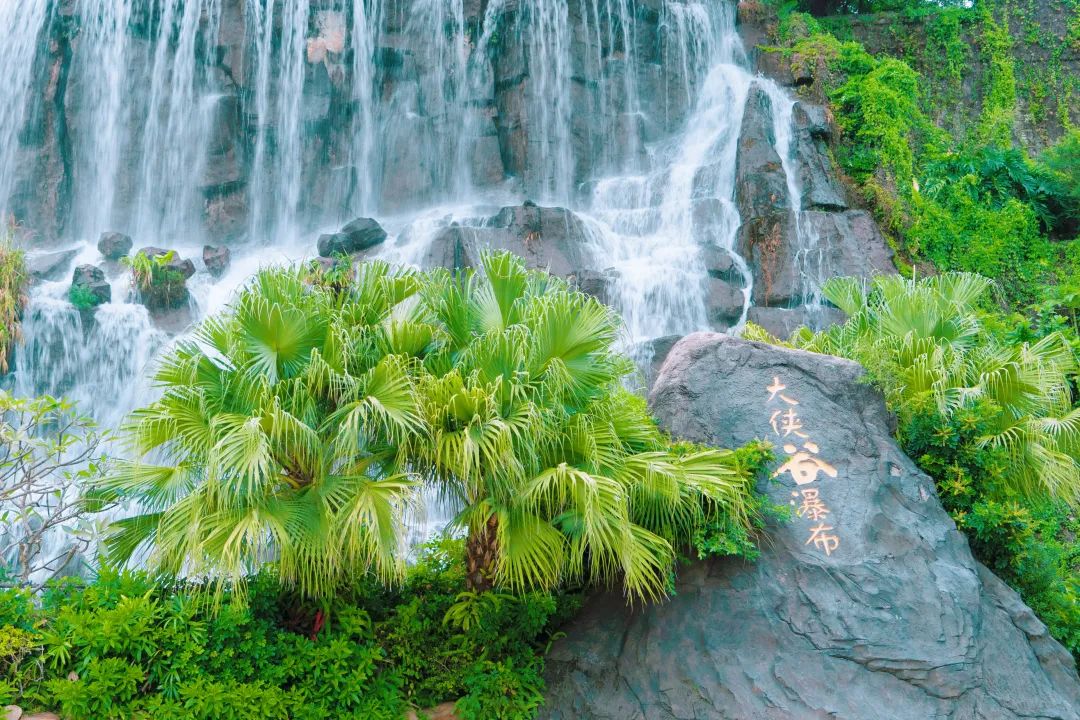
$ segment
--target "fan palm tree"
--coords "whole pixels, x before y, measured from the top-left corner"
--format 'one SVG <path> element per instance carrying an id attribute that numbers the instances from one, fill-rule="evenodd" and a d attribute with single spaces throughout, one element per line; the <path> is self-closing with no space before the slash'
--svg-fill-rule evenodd
<path id="1" fill-rule="evenodd" d="M 237 583 L 267 560 L 276 562 L 282 579 L 309 596 L 326 596 L 353 573 L 372 572 L 389 581 L 401 570 L 403 515 L 424 483 L 436 487 L 462 509 L 453 523 L 467 534 L 468 585 L 472 591 L 551 589 L 568 582 L 622 583 L 632 598 L 655 599 L 665 594 L 675 553 L 702 523 L 721 515 L 746 524 L 749 484 L 730 451 L 673 452 L 639 399 L 621 386 L 634 365 L 613 350 L 620 324 L 611 310 L 544 273 L 527 271 L 520 259 L 506 253 L 483 256 L 483 272 L 397 273 L 382 263 L 363 264 L 352 278 L 342 273 L 316 281 L 296 270 L 262 272 L 225 315 L 208 321 L 166 358 L 156 376 L 164 396 L 133 416 L 125 429 L 138 460 L 116 464 L 97 492 L 137 501 L 143 514 L 118 522 L 109 548 L 120 561 L 146 546 L 153 565 L 170 575 L 202 575 Z"/>
<path id="2" fill-rule="evenodd" d="M 847 322 L 816 335 L 802 329 L 791 342 L 804 349 L 847 357 L 863 364 L 883 389 L 891 407 L 902 414 L 922 397 L 932 398 L 943 415 L 978 400 L 988 400 L 998 409 L 980 444 L 1004 450 L 1010 464 L 1005 482 L 1012 490 L 1026 495 L 1045 494 L 1075 503 L 1080 497 L 1080 410 L 1073 407 L 1070 379 L 1077 372 L 1076 359 L 1064 338 L 1055 332 L 1034 343 L 1008 344 L 995 338 L 984 326 L 978 308 L 993 287 L 991 280 L 968 273 L 948 273 L 918 280 L 892 276 L 875 277 L 868 288 L 863 281 L 851 278 L 834 279 L 825 284 L 824 295 L 849 316 Z"/>
<path id="3" fill-rule="evenodd" d="M 402 338 L 423 342 L 424 334 L 413 332 L 402 304 L 419 288 L 419 276 L 373 262 L 347 292 L 330 293 L 309 285 L 303 271 L 277 270 L 261 272 L 226 314 L 205 321 L 190 340 L 181 341 L 164 359 L 156 375 L 162 398 L 133 414 L 124 430 L 136 460 L 116 462 L 97 488 L 99 494 L 136 501 L 142 513 L 116 523 L 108 545 L 114 560 L 124 562 L 141 548 L 150 548 L 149 565 L 171 575 L 201 576 L 240 583 L 264 561 L 276 561 L 281 578 L 307 595 L 328 594 L 343 576 L 369 570 L 389 580 L 401 572 L 401 516 L 415 497 L 416 484 L 399 455 L 409 436 L 422 429 L 409 354 L 393 351 Z"/>
<path id="4" fill-rule="evenodd" d="M 431 435 L 412 454 L 424 474 L 463 508 L 455 523 L 467 532 L 467 577 L 471 590 L 552 588 L 576 580 L 605 585 L 620 579 L 631 598 L 652 599 L 663 597 L 676 550 L 702 522 L 722 512 L 746 523 L 748 479 L 735 470 L 732 453 L 713 449 L 685 456 L 675 455 L 649 415 L 643 401 L 623 388 L 621 381 L 634 371 L 631 361 L 613 350 L 620 325 L 612 310 L 544 273 L 527 271 L 519 258 L 504 252 L 483 257 L 483 274 L 437 272 L 422 293 L 421 309 L 442 338 L 440 349 L 425 360 L 429 372 L 419 382 L 419 407 Z"/>

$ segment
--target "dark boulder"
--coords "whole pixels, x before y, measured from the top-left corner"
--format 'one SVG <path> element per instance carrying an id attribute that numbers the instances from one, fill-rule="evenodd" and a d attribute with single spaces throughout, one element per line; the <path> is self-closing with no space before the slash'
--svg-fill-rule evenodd
<path id="1" fill-rule="evenodd" d="M 220 277 L 229 266 L 231 259 L 231 253 L 228 247 L 224 246 L 205 245 L 203 249 L 202 254 L 203 261 L 209 273 L 215 277 Z"/>
<path id="2" fill-rule="evenodd" d="M 727 281 L 736 284 L 740 287 L 745 286 L 745 279 L 735 262 L 734 256 L 727 250 L 710 244 L 702 249 L 702 256 L 707 272 L 710 277 Z"/>
<path id="3" fill-rule="evenodd" d="M 721 279 L 709 277 L 707 283 L 706 306 L 709 320 L 713 327 L 719 330 L 725 330 L 736 324 L 741 318 L 745 303 L 745 297 L 743 291 L 731 283 Z"/>
<path id="4" fill-rule="evenodd" d="M 613 289 L 619 278 L 619 273 L 613 267 L 602 271 L 587 269 L 579 270 L 568 278 L 573 286 L 582 292 L 595 298 L 601 302 L 610 305 L 614 303 Z"/>
<path id="5" fill-rule="evenodd" d="M 98 250 L 106 259 L 115 261 L 128 254 L 131 250 L 133 246 L 133 242 L 131 238 L 124 234 L 116 232 L 105 232 L 100 236 L 97 246 Z"/>
<path id="6" fill-rule="evenodd" d="M 59 280 L 73 258 L 78 254 L 78 250 L 73 249 L 31 255 L 26 259 L 27 270 L 31 277 L 37 280 Z"/>
<path id="7" fill-rule="evenodd" d="M 104 271 L 96 266 L 87 264 L 76 267 L 73 274 L 71 289 L 72 297 L 81 296 L 78 303 L 91 307 L 110 302 L 111 298 L 111 285 L 106 281 Z"/>
<path id="8" fill-rule="evenodd" d="M 548 654 L 545 718 L 619 720 L 834 718 L 838 720 L 1080 718 L 1080 686 L 1073 659 L 1011 590 L 973 559 L 966 541 L 938 501 L 934 485 L 896 446 L 882 396 L 865 382 L 863 369 L 849 361 L 743 341 L 710 332 L 685 337 L 670 353 L 651 394 L 652 410 L 673 436 L 730 448 L 759 437 L 774 439 L 781 461 L 775 479 L 759 485 L 774 503 L 792 506 L 792 520 L 770 529 L 756 562 L 720 558 L 697 563 L 681 571 L 674 597 L 664 604 L 633 608 L 616 592 L 593 597 Z"/>
<path id="9" fill-rule="evenodd" d="M 827 140 L 832 135 L 825 108 L 819 105 L 797 102 L 793 110 L 794 138 L 797 162 L 799 166 L 801 195 L 800 204 L 803 209 L 841 211 L 847 209 L 848 205 L 828 148 Z"/>
<path id="10" fill-rule="evenodd" d="M 542 269 L 563 278 L 579 278 L 596 290 L 601 279 L 606 286 L 614 278 L 605 271 L 593 275 L 588 273 L 593 262 L 588 252 L 588 231 L 583 221 L 571 211 L 561 207 L 543 207 L 527 201 L 520 206 L 504 207 L 496 215 L 465 224 L 453 224 L 441 231 L 432 241 L 423 261 L 424 267 L 479 267 L 484 250 L 508 250 L 523 258 L 530 268 Z"/>
<path id="11" fill-rule="evenodd" d="M 351 255 L 362 252 L 383 243 L 387 237 L 387 233 L 378 222 L 370 218 L 357 218 L 344 226 L 339 232 L 320 236 L 318 243 L 319 256 L 332 257 L 338 255 Z"/>
<path id="12" fill-rule="evenodd" d="M 137 253 L 155 260 L 155 268 L 147 278 L 136 278 L 136 298 L 155 314 L 185 308 L 189 303 L 190 295 L 185 282 L 196 273 L 193 261 L 182 258 L 174 252 L 156 247 L 143 247 Z M 171 253 L 171 258 L 158 270 L 157 262 Z M 180 324 L 177 320 L 173 324 Z"/>

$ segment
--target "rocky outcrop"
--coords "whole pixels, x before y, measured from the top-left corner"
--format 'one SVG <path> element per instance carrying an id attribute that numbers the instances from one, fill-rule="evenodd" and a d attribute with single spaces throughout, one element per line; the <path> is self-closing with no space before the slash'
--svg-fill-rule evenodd
<path id="1" fill-rule="evenodd" d="M 780 457 L 774 480 L 759 485 L 774 503 L 792 507 L 791 521 L 770 528 L 756 563 L 721 558 L 697 563 L 681 571 L 674 597 L 663 605 L 629 608 L 619 594 L 592 597 L 547 657 L 548 699 L 541 718 L 613 720 L 834 718 L 838 720 L 1080 718 L 1080 685 L 1073 660 L 1015 593 L 972 558 L 967 543 L 939 503 L 933 483 L 896 447 L 882 397 L 864 382 L 860 366 L 844 360 L 702 333 L 684 338 L 670 353 L 650 398 L 654 413 L 675 436 L 730 448 L 758 437 L 774 439 Z"/>
<path id="2" fill-rule="evenodd" d="M 78 254 L 78 250 L 74 249 L 34 254 L 26 259 L 27 270 L 31 277 L 37 280 L 59 280 L 73 258 Z"/>
<path id="3" fill-rule="evenodd" d="M 207 270 L 213 277 L 219 277 L 225 273 L 229 266 L 231 261 L 231 252 L 228 247 L 224 246 L 204 245 L 202 252 L 202 259 Z"/>
<path id="4" fill-rule="evenodd" d="M 357 218 L 346 224 L 339 232 L 321 235 L 318 241 L 319 256 L 332 257 L 340 255 L 350 256 L 372 248 L 383 243 L 387 237 L 387 233 L 378 222 L 370 218 Z"/>
<path id="5" fill-rule="evenodd" d="M 832 276 L 870 277 L 875 274 L 895 272 L 891 250 L 872 218 L 866 211 L 850 209 L 827 145 L 833 133 L 827 111 L 821 106 L 798 102 L 793 107 L 788 149 L 778 141 L 774 120 L 778 110 L 766 90 L 756 86 L 751 89 L 743 117 L 737 160 L 736 197 L 742 223 L 738 239 L 738 251 L 754 272 L 752 299 L 759 316 L 771 319 L 770 331 L 790 328 L 795 318 L 807 319 L 815 330 L 840 316 L 835 313 L 805 312 L 800 307 L 818 303 L 821 282 Z M 780 153 L 786 151 L 788 169 L 796 176 L 790 184 Z"/>
<path id="6" fill-rule="evenodd" d="M 111 286 L 106 280 L 103 270 L 96 266 L 87 264 L 76 267 L 73 274 L 71 289 L 69 296 L 83 309 L 88 309 L 111 301 Z"/>
<path id="7" fill-rule="evenodd" d="M 133 241 L 130 236 L 115 232 L 104 232 L 100 237 L 97 244 L 97 247 L 102 256 L 109 260 L 116 261 L 128 254 L 131 250 L 133 246 Z"/>

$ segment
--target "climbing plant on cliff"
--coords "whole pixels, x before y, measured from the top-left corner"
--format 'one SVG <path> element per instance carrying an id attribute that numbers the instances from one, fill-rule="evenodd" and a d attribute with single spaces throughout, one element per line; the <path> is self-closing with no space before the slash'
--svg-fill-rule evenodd
<path id="1" fill-rule="evenodd" d="M 10 356 L 20 336 L 19 325 L 23 309 L 26 302 L 26 291 L 29 278 L 26 267 L 24 253 L 14 246 L 12 234 L 10 230 L 0 233 L 0 376 L 8 372 Z"/>
<path id="2" fill-rule="evenodd" d="M 426 483 L 461 509 L 452 524 L 466 535 L 469 590 L 549 590 L 569 582 L 622 583 L 631 598 L 652 600 L 665 595 L 677 550 L 691 544 L 695 531 L 722 516 L 743 529 L 749 525 L 750 474 L 734 452 L 704 449 L 688 453 L 668 446 L 640 399 L 621 386 L 634 365 L 614 349 L 620 322 L 610 309 L 544 273 L 527 271 L 519 258 L 499 253 L 484 257 L 483 273 L 395 272 L 383 263 L 369 263 L 347 276 L 288 270 L 263 271 L 226 314 L 209 320 L 165 358 L 156 377 L 164 396 L 133 415 L 125 431 L 136 459 L 117 463 L 97 489 L 106 499 L 136 499 L 144 514 L 118 522 L 110 543 L 114 558 L 124 562 L 145 547 L 151 565 L 169 575 L 209 576 L 236 584 L 271 560 L 283 581 L 307 596 L 326 597 L 348 579 L 369 573 L 389 582 L 402 573 L 404 512 L 418 501 L 417 488 Z"/>

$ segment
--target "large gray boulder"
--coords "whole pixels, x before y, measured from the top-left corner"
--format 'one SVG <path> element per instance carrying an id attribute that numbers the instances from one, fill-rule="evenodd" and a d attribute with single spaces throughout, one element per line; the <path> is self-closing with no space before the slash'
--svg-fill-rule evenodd
<path id="1" fill-rule="evenodd" d="M 425 263 L 454 267 L 478 267 L 484 250 L 509 250 L 523 258 L 529 267 L 544 270 L 561 277 L 587 281 L 593 285 L 601 279 L 607 284 L 613 279 L 610 275 L 603 278 L 583 272 L 590 269 L 593 263 L 587 247 L 588 237 L 584 222 L 572 211 L 559 207 L 544 207 L 528 202 L 521 205 L 504 207 L 496 214 L 468 225 L 455 224 L 448 227 L 433 239 Z M 592 293 L 602 297 L 603 292 L 593 289 Z"/>
<path id="2" fill-rule="evenodd" d="M 383 243 L 387 237 L 387 233 L 378 222 L 370 218 L 357 218 L 345 225 L 339 232 L 320 236 L 318 243 L 319 256 L 330 257 L 341 255 L 351 255 L 365 251 Z"/>
<path id="3" fill-rule="evenodd" d="M 755 438 L 772 438 L 782 461 L 774 481 L 760 485 L 774 503 L 792 506 L 793 520 L 770 531 L 755 563 L 723 558 L 695 564 L 680 573 L 676 595 L 665 604 L 631 609 L 618 593 L 593 597 L 549 654 L 546 718 L 609 720 L 824 718 L 851 720 L 1080 718 L 1080 685 L 1073 660 L 1019 597 L 973 558 L 964 539 L 938 501 L 933 483 L 896 447 L 881 395 L 863 381 L 863 369 L 848 361 L 701 332 L 683 339 L 670 353 L 650 397 L 654 413 L 675 436 L 731 448 Z"/>

